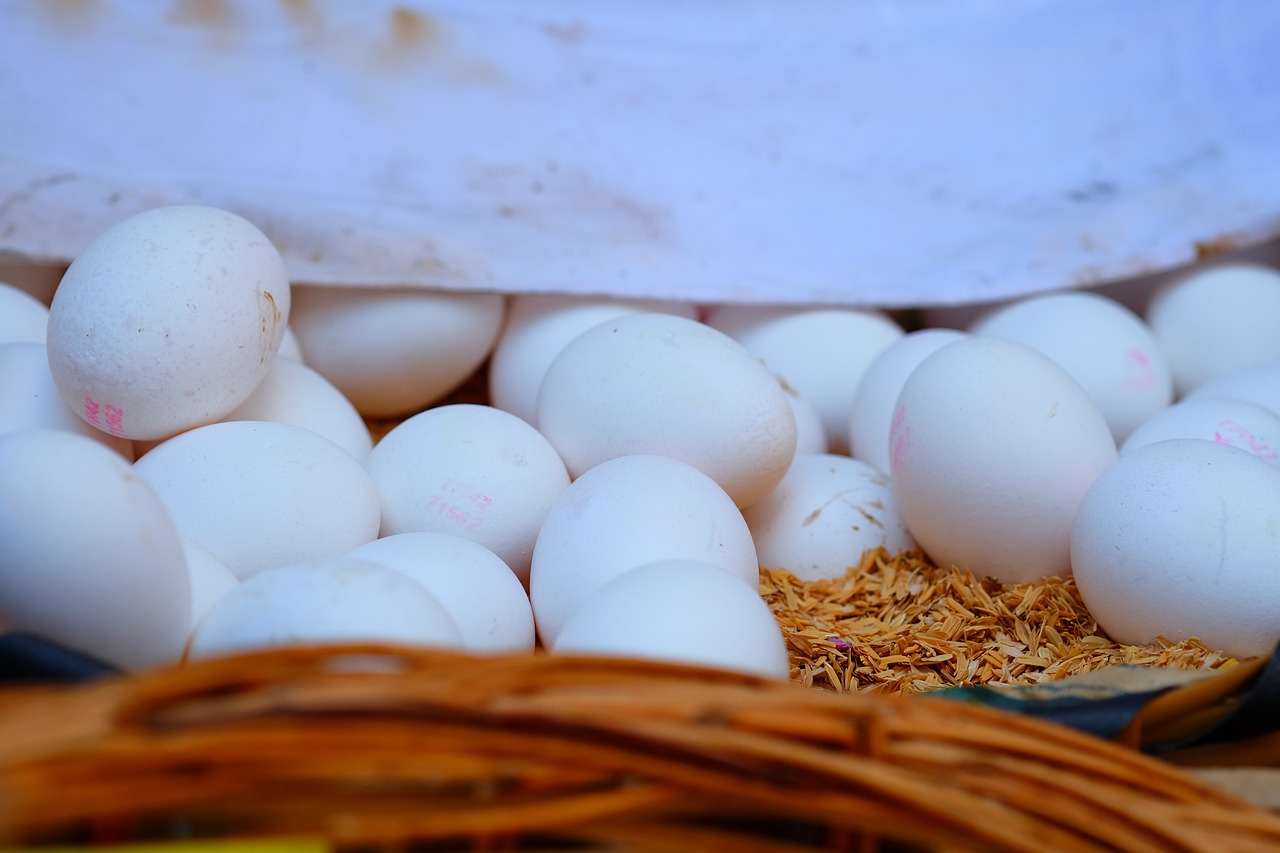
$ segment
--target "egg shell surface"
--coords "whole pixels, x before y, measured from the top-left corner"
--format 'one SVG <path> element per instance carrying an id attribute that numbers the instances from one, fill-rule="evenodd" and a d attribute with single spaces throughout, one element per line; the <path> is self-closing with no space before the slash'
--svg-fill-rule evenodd
<path id="1" fill-rule="evenodd" d="M 399 571 L 422 585 L 445 607 L 460 631 L 465 649 L 475 653 L 511 653 L 532 651 L 535 645 L 535 631 L 531 606 L 525 589 L 513 572 L 497 555 L 475 542 L 452 534 L 428 532 L 393 534 L 353 549 L 348 556 Z"/>
<path id="2" fill-rule="evenodd" d="M 786 569 L 804 581 L 844 577 L 849 567 L 859 565 L 864 551 L 884 547 L 892 554 L 917 547 L 898 510 L 889 477 L 868 464 L 846 456 L 826 453 L 797 455 L 783 481 L 768 495 L 743 511 L 752 534 L 760 563 L 768 568 Z"/>
<path id="3" fill-rule="evenodd" d="M 73 412 L 65 403 L 57 389 L 50 372 L 45 344 L 30 342 L 0 343 L 0 434 L 31 428 L 62 429 L 89 437 L 120 454 L 127 461 L 133 461 L 135 454 L 132 442 L 94 428 Z"/>
<path id="4" fill-rule="evenodd" d="M 402 574 L 379 565 L 349 558 L 275 566 L 241 582 L 210 609 L 190 638 L 188 657 L 198 659 L 278 647 L 349 642 L 379 642 L 438 648 L 461 649 L 462 635 L 443 606 L 421 585 Z"/>
<path id="5" fill-rule="evenodd" d="M 1087 608 L 1110 637 L 1125 644 L 1152 644 L 1162 637 L 1176 643 L 1194 636 L 1211 648 L 1239 657 L 1270 654 L 1280 639 L 1280 471 L 1245 450 L 1201 439 L 1172 439 L 1136 448 L 1103 472 L 1082 499 L 1072 534 L 1071 555 L 1078 590 Z"/>
<path id="6" fill-rule="evenodd" d="M 1179 402 L 1154 415 L 1132 432 L 1119 448 L 1121 454 L 1159 441 L 1178 438 L 1196 438 L 1241 448 L 1272 464 L 1280 465 L 1280 415 L 1258 404 L 1238 399 L 1201 396 Z"/>
<path id="7" fill-rule="evenodd" d="M 0 435 L 0 623 L 38 634 L 127 669 L 172 663 L 179 659 L 191 624 L 191 588 L 180 536 L 159 497 L 119 454 L 89 438 L 68 431 L 35 429 Z"/>
<path id="8" fill-rule="evenodd" d="M 192 611 L 191 616 L 191 630 L 195 629 L 199 622 L 212 606 L 239 583 L 239 579 L 210 553 L 205 549 L 184 538 L 183 547 L 191 584 Z"/>
<path id="9" fill-rule="evenodd" d="M 1183 397 L 1200 385 L 1214 378 L 1258 365 L 1280 361 L 1280 336 L 1274 333 L 1280 322 L 1280 271 L 1262 264 L 1250 263 L 1222 263 L 1194 269 L 1169 281 L 1154 293 L 1147 308 L 1147 319 L 1170 363 L 1178 395 Z"/>
<path id="10" fill-rule="evenodd" d="M 866 367 L 855 390 L 850 412 L 847 445 L 852 456 L 888 475 L 891 470 L 889 450 L 891 426 L 898 396 L 909 375 L 923 359 L 946 344 L 964 338 L 967 333 L 954 329 L 935 328 L 912 331 L 885 347 Z"/>
<path id="11" fill-rule="evenodd" d="M 355 407 L 337 388 L 317 371 L 300 361 L 287 358 L 277 358 L 264 378 L 248 399 L 224 417 L 222 421 L 268 421 L 306 428 L 333 441 L 362 463 L 373 448 L 373 441 L 367 424 Z"/>
<path id="12" fill-rule="evenodd" d="M 535 425 L 537 420 L 537 400 L 543 377 L 557 354 L 573 339 L 593 326 L 626 314 L 647 311 L 670 313 L 696 320 L 696 308 L 688 303 L 550 294 L 521 294 L 510 298 L 503 328 L 493 351 L 488 370 L 488 387 L 492 404 Z"/>
<path id="13" fill-rule="evenodd" d="M 784 638 L 770 607 L 757 592 L 716 566 L 689 560 L 671 560 L 642 565 L 615 578 L 589 595 L 562 629 L 551 649 L 552 654 L 604 655 L 673 662 L 739 672 L 769 679 L 786 680 L 791 672 Z"/>
<path id="14" fill-rule="evenodd" d="M 807 308 L 734 304 L 713 306 L 707 313 L 706 323 L 734 338 L 816 407 L 823 424 L 829 452 L 848 453 L 849 416 L 854 394 L 866 368 L 883 349 L 904 335 L 904 330 L 884 312 L 867 309 L 833 307 Z"/>
<path id="15" fill-rule="evenodd" d="M 102 233 L 69 265 L 50 306 L 47 342 L 51 373 L 67 405 L 96 428 L 130 439 L 155 440 L 219 419 L 245 400 L 264 377 L 280 346 L 291 305 L 291 288 L 280 254 L 258 227 L 231 212 L 203 206 L 185 205 L 152 209 L 123 220 Z"/>
<path id="16" fill-rule="evenodd" d="M 1115 300 L 1088 291 L 1065 291 L 1032 296 L 1016 300 L 984 316 L 970 327 L 969 332 L 1019 342 L 1046 355 L 1075 378 L 1092 398 L 1107 419 L 1116 441 L 1121 443 L 1136 427 L 1174 402 L 1174 375 L 1158 339 L 1141 317 Z"/>
<path id="17" fill-rule="evenodd" d="M 446 397 L 474 373 L 491 351 L 502 325 L 506 302 L 501 294 L 440 292 L 410 287 L 331 286 L 301 285 L 296 287 L 292 325 L 306 363 L 331 381 L 365 417 L 390 417 L 410 414 Z"/>
<path id="18" fill-rule="evenodd" d="M 1016 342 L 971 335 L 940 348 L 923 360 L 907 379 L 900 394 L 891 431 L 891 476 L 900 511 L 919 546 L 938 564 L 958 566 L 1006 582 L 1024 582 L 1051 576 L 1070 576 L 1070 531 L 1080 498 L 1099 473 L 1115 460 L 1118 452 L 1105 417 L 1077 381 L 1045 355 Z"/>
<path id="19" fill-rule="evenodd" d="M 716 565 L 752 589 L 758 589 L 759 569 L 754 542 L 741 512 L 721 487 L 695 467 L 665 456 L 638 455 L 613 458 L 587 471 L 562 492 L 549 511 L 536 541 L 531 568 L 530 593 L 538 634 L 549 645 L 579 605 L 594 590 L 637 565 L 668 559 L 686 559 Z"/>
<path id="20" fill-rule="evenodd" d="M 1280 416 L 1280 361 L 1273 361 L 1230 372 L 1206 381 L 1182 397 L 1183 402 L 1205 397 L 1229 398 L 1243 400 L 1261 405 Z"/>
<path id="21" fill-rule="evenodd" d="M 514 415 L 491 406 L 471 404 L 450 404 L 431 408 L 401 422 L 382 438 L 364 462 L 382 506 L 380 536 L 412 532 L 452 533 L 476 542 L 497 554 L 523 582 L 527 582 L 535 541 L 551 505 L 570 482 L 564 462 L 542 433 Z"/>
<path id="22" fill-rule="evenodd" d="M 15 342 L 32 342 L 42 344 L 46 342 L 49 308 L 37 298 L 13 285 L 0 281 L 0 344 Z"/>
<path id="23" fill-rule="evenodd" d="M 572 477 L 613 457 L 641 454 L 666 455 L 695 466 L 712 478 L 742 507 L 760 498 L 781 480 L 796 450 L 796 421 L 790 404 L 776 377 L 732 338 L 699 322 L 674 315 L 644 312 L 626 315 L 591 328 L 570 342 L 554 359 L 543 380 L 538 403 L 538 427 L 563 458 Z"/>
<path id="24" fill-rule="evenodd" d="M 182 433 L 153 448 L 134 463 L 134 470 L 158 494 L 182 536 L 202 546 L 242 580 L 263 569 L 299 561 L 341 554 L 377 537 L 381 515 L 376 489 L 361 464 L 329 439 L 299 427 L 263 421 L 236 421 L 207 425 Z"/>

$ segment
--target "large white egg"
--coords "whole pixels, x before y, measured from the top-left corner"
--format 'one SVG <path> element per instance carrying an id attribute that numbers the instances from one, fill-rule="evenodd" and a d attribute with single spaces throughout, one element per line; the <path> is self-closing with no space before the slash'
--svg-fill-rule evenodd
<path id="1" fill-rule="evenodd" d="M 1009 583 L 1070 574 L 1070 530 L 1081 496 L 1101 471 L 1117 458 L 1117 451 L 1107 420 L 1079 383 L 1047 356 L 1016 342 L 975 335 L 943 346 L 923 360 L 909 376 L 898 398 L 891 435 L 891 475 L 899 508 L 919 546 L 940 565 L 953 564 Z"/>
<path id="2" fill-rule="evenodd" d="M 535 645 L 535 631 L 532 610 L 525 588 L 507 565 L 494 553 L 476 542 L 448 533 L 418 532 L 397 534 L 377 539 L 353 550 L 347 556 L 399 571 L 422 585 L 444 606 L 459 629 L 465 649 L 477 653 L 506 653 L 532 651 Z"/>
<path id="3" fill-rule="evenodd" d="M 595 297 L 555 294 L 522 294 L 511 297 L 503 328 L 492 354 L 488 370 L 488 385 L 491 404 L 536 425 L 538 395 L 545 373 L 557 354 L 579 334 L 598 324 L 626 314 L 647 311 L 670 313 L 696 320 L 696 309 L 692 304 L 616 298 L 604 296 Z"/>
<path id="4" fill-rule="evenodd" d="M 262 381 L 249 398 L 221 420 L 228 421 L 268 421 L 306 428 L 333 441 L 362 463 L 373 447 L 372 436 L 364 419 L 342 392 L 318 372 L 302 362 L 288 358 L 277 358 Z"/>
<path id="5" fill-rule="evenodd" d="M 288 563 L 340 554 L 377 537 L 381 515 L 376 489 L 361 464 L 338 445 L 312 431 L 290 425 L 257 421 L 236 421 L 208 425 L 182 433 L 151 449 L 134 464 L 135 473 L 149 483 L 170 513 L 181 535 L 207 550 L 242 580 L 263 569 Z"/>
<path id="6" fill-rule="evenodd" d="M 350 557 L 275 567 L 244 580 L 215 603 L 193 632 L 187 656 L 196 659 L 288 646 L 361 642 L 399 644 L 437 648 L 462 649 L 462 635 L 444 607 L 419 583 L 392 569 Z"/>
<path id="7" fill-rule="evenodd" d="M 1124 455 L 1097 478 L 1080 503 L 1071 541 L 1071 557 L 1077 586 L 1087 609 L 1111 638 L 1126 644 L 1154 644 L 1161 638 L 1176 642 L 1195 637 L 1210 647 L 1234 656 L 1269 655 L 1280 638 L 1280 469 L 1241 449 L 1199 439 L 1173 439 L 1144 446 Z"/>
<path id="8" fill-rule="evenodd" d="M 717 565 L 754 590 L 759 586 L 759 565 L 750 532 L 741 512 L 723 489 L 695 467 L 668 457 L 653 455 L 615 457 L 587 471 L 562 492 L 547 515 L 534 548 L 530 580 L 530 594 L 539 636 L 549 644 L 584 599 L 597 588 L 635 566 L 666 559 L 687 559 Z"/>
<path id="9" fill-rule="evenodd" d="M 1172 403 L 1174 392 L 1173 374 L 1159 341 L 1141 317 L 1116 301 L 1092 292 L 1068 291 L 1029 296 L 1009 303 L 974 322 L 969 332 L 1020 342 L 1050 357 L 1080 383 L 1105 415 L 1117 442 L 1122 442 L 1135 427 Z"/>
<path id="10" fill-rule="evenodd" d="M 365 417 L 389 417 L 410 414 L 444 398 L 473 374 L 491 352 L 502 324 L 505 307 L 504 296 L 492 293 L 449 293 L 410 287 L 335 286 L 297 285 L 291 326 L 299 342 L 305 362 L 332 382 Z"/>
<path id="11" fill-rule="evenodd" d="M 690 560 L 669 560 L 639 566 L 601 586 L 585 599 L 561 631 L 551 649 L 552 654 L 603 655 L 689 664 L 784 680 L 789 677 L 789 660 L 784 637 L 773 613 L 759 593 L 713 565 Z"/>
<path id="12" fill-rule="evenodd" d="M 955 329 L 933 328 L 910 332 L 884 348 L 866 367 L 855 391 L 849 417 L 848 447 L 852 456 L 872 466 L 886 474 L 890 473 L 889 438 L 893 416 L 899 394 L 909 375 L 923 359 L 945 345 L 965 337 L 966 333 Z"/>
<path id="13" fill-rule="evenodd" d="M 796 450 L 796 423 L 790 402 L 775 376 L 731 337 L 694 320 L 661 313 L 634 313 L 595 326 L 571 341 L 555 358 L 544 377 L 538 404 L 537 426 L 564 459 L 572 477 L 616 456 L 642 454 L 666 455 L 695 466 L 712 478 L 741 506 L 748 506 L 780 482 Z"/>
<path id="14" fill-rule="evenodd" d="M 34 632 L 127 669 L 171 663 L 179 659 L 191 624 L 191 590 L 181 539 L 160 498 L 119 454 L 86 437 L 64 430 L 24 430 L 0 436 L 0 621 L 11 627 Z"/>
<path id="15" fill-rule="evenodd" d="M 1256 403 L 1240 399 L 1200 396 L 1181 401 L 1161 411 L 1137 427 L 1119 447 L 1121 455 L 1159 441 L 1180 438 L 1198 438 L 1244 449 L 1266 461 L 1280 465 L 1280 415 Z"/>
<path id="16" fill-rule="evenodd" d="M 843 577 L 849 567 L 859 565 L 864 551 L 882 547 L 893 553 L 917 547 L 902 518 L 888 476 L 868 464 L 846 456 L 826 453 L 797 455 L 785 477 L 774 490 L 743 512 L 752 534 L 761 566 L 786 569 L 804 581 Z"/>
<path id="17" fill-rule="evenodd" d="M 1198 386 L 1216 377 L 1265 363 L 1280 361 L 1280 335 L 1275 334 L 1280 322 L 1280 271 L 1264 265 L 1251 263 L 1224 263 L 1195 269 L 1166 283 L 1152 297 L 1147 310 L 1147 319 L 1171 365 L 1178 394 L 1183 397 Z"/>
<path id="18" fill-rule="evenodd" d="M 829 452 L 844 453 L 848 451 L 849 414 L 855 392 L 865 369 L 883 349 L 903 336 L 904 330 L 884 312 L 866 309 L 834 307 L 812 308 L 744 305 L 719 305 L 708 310 L 706 322 L 734 338 L 816 407 L 823 423 Z"/>
<path id="19" fill-rule="evenodd" d="M 246 399 L 265 375 L 280 345 L 290 310 L 290 286 L 280 253 L 256 226 L 231 212 L 209 207 L 192 205 L 158 208 L 132 216 L 103 232 L 72 262 L 54 296 L 50 310 L 47 342 L 51 373 L 67 405 L 95 427 L 125 438 L 153 440 L 220 419 Z"/>
<path id="20" fill-rule="evenodd" d="M 31 342 L 44 344 L 46 339 L 49 311 L 47 306 L 29 293 L 0 280 L 0 344 L 15 342 Z"/>
<path id="21" fill-rule="evenodd" d="M 527 582 L 534 544 L 540 528 L 554 501 L 569 483 L 569 475 L 560 456 L 543 435 L 517 416 L 488 405 L 454 404 L 431 408 L 401 422 L 384 436 L 365 460 L 365 467 L 378 493 L 382 510 L 380 536 L 411 532 L 440 532 L 458 535 L 476 542 L 497 554 L 521 580 Z"/>
<path id="22" fill-rule="evenodd" d="M 90 437 L 115 451 L 128 461 L 134 460 L 133 442 L 96 429 L 75 414 L 66 404 L 59 393 L 50 372 L 45 344 L 30 342 L 0 343 L 0 434 L 31 428 L 63 429 Z"/>

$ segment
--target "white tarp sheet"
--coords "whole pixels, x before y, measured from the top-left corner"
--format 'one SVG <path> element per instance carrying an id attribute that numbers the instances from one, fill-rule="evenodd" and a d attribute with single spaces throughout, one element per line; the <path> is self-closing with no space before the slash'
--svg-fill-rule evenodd
<path id="1" fill-rule="evenodd" d="M 241 212 L 273 237 L 299 283 L 418 284 L 451 289 L 619 294 L 696 300 L 912 305 L 970 302 L 1160 270 L 1194 259 L 1198 242 L 1257 242 L 1280 232 L 1280 4 L 1243 0 L 883 0 L 363 2 L 312 0 L 0 0 L 0 250 L 35 259 L 69 260 L 100 231 L 128 214 L 161 204 L 206 203 Z"/>

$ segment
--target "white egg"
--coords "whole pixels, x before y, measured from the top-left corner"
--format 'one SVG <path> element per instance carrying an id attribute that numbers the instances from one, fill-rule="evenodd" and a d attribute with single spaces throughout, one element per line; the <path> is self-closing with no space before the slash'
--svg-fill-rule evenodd
<path id="1" fill-rule="evenodd" d="M 465 649 L 477 653 L 507 653 L 533 651 L 535 644 L 535 632 L 532 610 L 526 591 L 511 569 L 493 552 L 469 539 L 446 533 L 417 532 L 391 535 L 358 547 L 346 556 L 399 571 L 422 585 L 444 606 L 459 629 Z"/>
<path id="2" fill-rule="evenodd" d="M 744 673 L 770 679 L 789 679 L 789 662 L 784 636 L 768 605 L 757 592 L 715 566 L 690 560 L 671 560 L 639 566 L 605 584 L 586 598 L 563 628 L 551 649 L 552 654 L 603 655 L 687 664 Z"/>
<path id="3" fill-rule="evenodd" d="M 290 285 L 279 252 L 256 226 L 229 211 L 193 205 L 158 208 L 132 216 L 103 232 L 73 261 L 57 290 L 50 309 L 47 341 L 51 373 L 67 405 L 96 428 L 131 439 L 159 439 L 221 418 L 246 399 L 267 372 L 281 342 L 290 309 Z"/>
<path id="4" fill-rule="evenodd" d="M 666 559 L 687 559 L 717 565 L 753 590 L 759 587 L 759 565 L 751 534 L 741 512 L 722 488 L 695 467 L 668 457 L 652 455 L 615 457 L 587 471 L 562 492 L 551 508 L 537 538 L 531 567 L 530 594 L 538 633 L 545 644 L 551 643 L 572 614 L 591 591 L 638 565 Z"/>
<path id="5" fill-rule="evenodd" d="M 1249 263 L 1223 263 L 1193 270 L 1166 283 L 1152 297 L 1147 310 L 1147 319 L 1171 365 L 1178 394 L 1184 396 L 1198 386 L 1214 378 L 1257 365 L 1280 361 L 1280 336 L 1274 332 L 1280 324 L 1280 272 L 1267 266 Z"/>
<path id="6" fill-rule="evenodd" d="M 867 366 L 886 347 L 903 336 L 904 330 L 884 312 L 857 308 L 813 308 L 737 305 L 720 305 L 708 310 L 706 322 L 734 338 L 816 407 L 823 422 L 829 452 L 845 453 L 848 449 L 849 415 L 855 391 Z"/>
<path id="7" fill-rule="evenodd" d="M 1204 382 L 1183 397 L 1183 401 L 1209 397 L 1227 398 L 1244 400 L 1261 405 L 1280 415 L 1280 361 L 1270 361 L 1255 366 L 1232 371 Z"/>
<path id="8" fill-rule="evenodd" d="M 1089 612 L 1112 639 L 1125 644 L 1154 644 L 1161 638 L 1176 642 L 1195 637 L 1210 647 L 1234 656 L 1269 655 L 1280 638 L 1280 470 L 1244 450 L 1200 439 L 1173 439 L 1144 446 L 1124 455 L 1098 477 L 1081 501 L 1071 540 L 1071 557 L 1078 590 Z"/>
<path id="9" fill-rule="evenodd" d="M 31 342 L 44 344 L 46 340 L 49 312 L 49 308 L 35 297 L 13 285 L 0 281 L 0 344 L 15 342 Z"/>
<path id="10" fill-rule="evenodd" d="M 804 581 L 843 577 L 849 567 L 859 565 L 864 551 L 882 547 L 893 553 L 917 547 L 898 509 L 888 476 L 869 465 L 846 456 L 831 454 L 797 455 L 783 481 L 768 495 L 744 511 L 744 517 L 751 531 L 761 566 L 786 569 Z"/>
<path id="11" fill-rule="evenodd" d="M 134 464 L 135 473 L 149 483 L 168 510 L 182 536 L 203 547 L 241 579 L 272 566 L 341 554 L 377 537 L 381 513 L 376 490 L 361 464 L 335 443 L 309 430 L 283 424 L 255 421 L 235 421 L 199 427 L 176 436 L 150 450 Z"/>
<path id="12" fill-rule="evenodd" d="M 191 586 L 191 629 L 193 630 L 212 606 L 226 594 L 238 585 L 239 579 L 215 557 L 205 549 L 185 538 L 182 543 L 188 569 Z"/>
<path id="13" fill-rule="evenodd" d="M 364 462 L 382 506 L 381 536 L 418 531 L 450 533 L 475 541 L 497 554 L 521 580 L 527 582 L 534 543 L 551 505 L 570 482 L 561 457 L 543 435 L 517 416 L 487 405 L 453 404 L 434 407 L 404 420 L 383 437 Z"/>
<path id="14" fill-rule="evenodd" d="M 1009 583 L 1070 574 L 1070 530 L 1080 498 L 1099 473 L 1117 458 L 1116 446 L 1104 416 L 1079 383 L 1047 356 L 1015 342 L 973 335 L 946 345 L 924 359 L 908 378 L 898 399 L 891 434 L 891 474 L 898 506 L 914 538 L 931 558 L 942 565 L 953 564 Z"/>
<path id="15" fill-rule="evenodd" d="M 171 663 L 180 657 L 191 623 L 191 590 L 180 537 L 159 497 L 119 454 L 88 438 L 63 430 L 24 430 L 0 436 L 0 623 L 39 634 L 127 669 Z"/>
<path id="16" fill-rule="evenodd" d="M 898 396 L 909 375 L 923 359 L 946 344 L 964 338 L 967 334 L 959 330 L 936 328 L 910 332 L 887 346 L 868 364 L 856 388 L 849 416 L 848 446 L 852 456 L 872 466 L 886 474 L 890 473 L 889 436 Z"/>
<path id="17" fill-rule="evenodd" d="M 505 307 L 504 296 L 492 293 L 449 293 L 410 287 L 335 286 L 301 285 L 296 287 L 291 325 L 297 337 L 306 363 L 334 383 L 365 417 L 389 417 L 410 414 L 440 400 L 463 384 L 490 354 L 502 324 Z"/>
<path id="18" fill-rule="evenodd" d="M 281 344 L 277 353 L 278 357 L 288 358 L 300 362 L 305 362 L 298 339 L 291 326 L 286 325 L 282 338 Z"/>
<path id="19" fill-rule="evenodd" d="M 287 646 L 364 642 L 455 649 L 462 649 L 462 636 L 446 610 L 422 585 L 396 571 L 361 560 L 342 558 L 324 562 L 292 564 L 268 569 L 242 581 L 211 608 L 192 635 L 188 651 L 189 658 L 198 659 Z"/>
<path id="20" fill-rule="evenodd" d="M 0 434 L 31 428 L 61 429 L 77 433 L 93 439 L 110 448 L 130 462 L 134 459 L 133 442 L 94 428 L 73 412 L 62 399 L 50 373 L 45 344 L 30 342 L 0 344 Z"/>
<path id="21" fill-rule="evenodd" d="M 1258 404 L 1244 400 L 1203 396 L 1184 400 L 1158 413 L 1139 426 L 1120 446 L 1120 453 L 1125 454 L 1137 448 L 1165 440 L 1179 438 L 1196 438 L 1241 448 L 1273 464 L 1280 464 L 1280 415 Z"/>
<path id="22" fill-rule="evenodd" d="M 1048 356 L 1079 382 L 1105 415 L 1117 442 L 1123 441 L 1135 427 L 1171 404 L 1174 393 L 1173 372 L 1154 333 L 1138 315 L 1116 301 L 1089 291 L 1065 291 L 1031 296 L 1014 301 L 984 316 L 970 327 L 969 332 L 1019 342 Z"/>
<path id="23" fill-rule="evenodd" d="M 522 294 L 511 297 L 504 325 L 490 360 L 488 371 L 488 387 L 492 404 L 536 425 L 538 395 L 543 377 L 557 354 L 573 339 L 595 325 L 631 313 L 655 311 L 696 319 L 696 309 L 688 303 L 662 302 L 606 297 L 589 297 L 554 294 Z"/>
<path id="24" fill-rule="evenodd" d="M 538 404 L 537 426 L 563 458 L 572 477 L 616 456 L 642 454 L 666 455 L 695 466 L 712 478 L 742 507 L 764 495 L 780 481 L 796 450 L 796 423 L 790 402 L 775 376 L 733 339 L 695 320 L 659 313 L 634 313 L 595 326 L 571 341 L 555 358 L 544 377 Z"/>
<path id="25" fill-rule="evenodd" d="M 300 361 L 279 357 L 250 397 L 224 417 L 222 421 L 270 421 L 309 429 L 333 441 L 362 463 L 374 446 L 366 421 L 341 391 L 318 372 Z"/>

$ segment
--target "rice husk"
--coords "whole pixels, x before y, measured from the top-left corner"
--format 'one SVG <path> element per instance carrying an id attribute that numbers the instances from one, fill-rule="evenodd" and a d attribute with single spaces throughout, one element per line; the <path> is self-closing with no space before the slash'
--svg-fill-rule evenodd
<path id="1" fill-rule="evenodd" d="M 1221 669 L 1240 663 L 1193 638 L 1179 642 L 1161 640 L 1149 646 L 1119 644 L 1108 637 L 1087 610 L 1072 579 L 1053 577 L 1028 583 L 1004 584 L 957 567 L 935 565 L 917 550 L 891 554 L 882 549 L 868 552 L 839 579 L 803 581 L 785 569 L 761 568 L 760 591 L 773 610 L 787 640 L 793 681 L 836 692 L 918 693 L 965 685 L 1030 685 L 1123 664 L 1190 669 Z"/>

